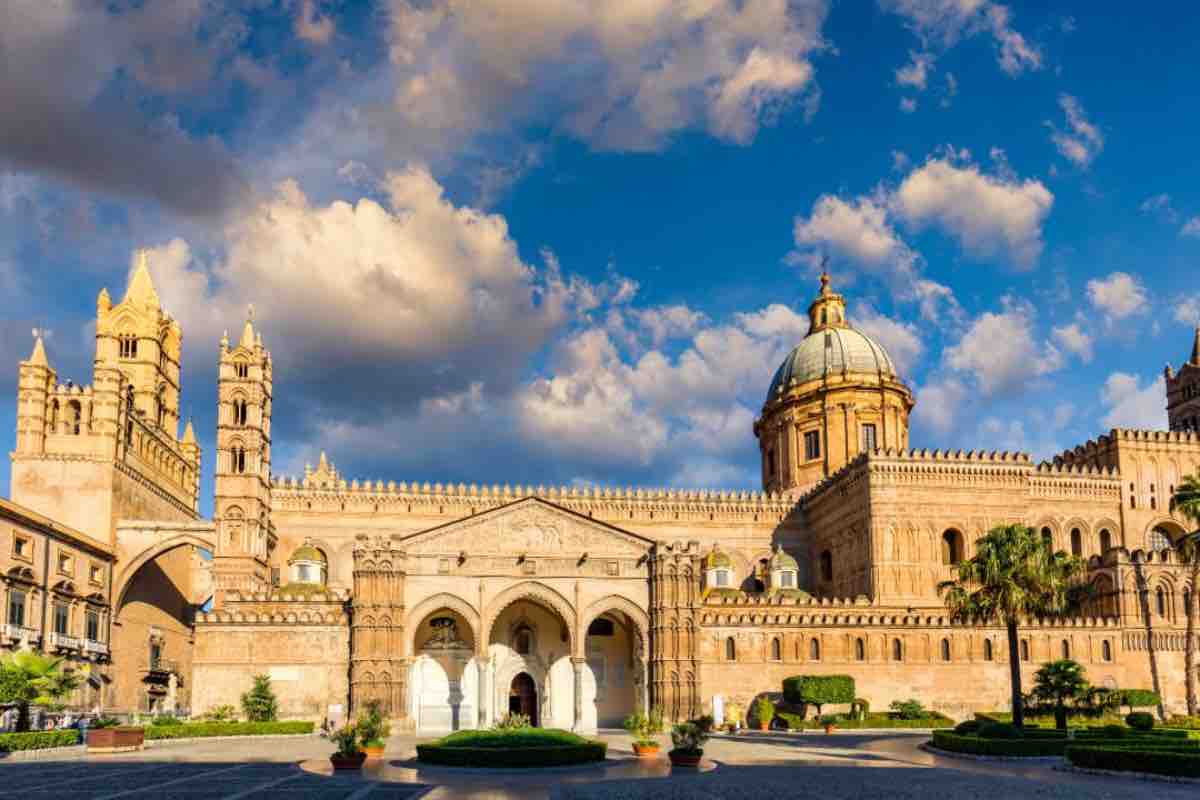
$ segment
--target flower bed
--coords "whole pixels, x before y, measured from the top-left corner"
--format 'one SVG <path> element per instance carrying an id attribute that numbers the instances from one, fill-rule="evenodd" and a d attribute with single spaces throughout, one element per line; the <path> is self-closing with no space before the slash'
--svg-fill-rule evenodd
<path id="1" fill-rule="evenodd" d="M 430 743 L 417 745 L 418 760 L 427 763 L 448 766 L 500 768 L 507 767 L 529 768 L 564 766 L 605 760 L 607 743 L 587 739 L 563 730 L 528 728 L 526 729 L 459 731 Z"/>
<path id="2" fill-rule="evenodd" d="M 54 730 L 52 731 L 40 731 L 0 734 L 0 752 L 9 752 L 44 749 L 78 745 L 80 742 L 78 730 Z"/>
<path id="3" fill-rule="evenodd" d="M 295 735 L 311 734 L 314 729 L 314 723 L 307 721 L 286 721 L 284 722 L 207 722 L 172 725 L 150 725 L 145 730 L 145 740 L 155 740 L 201 738 L 228 736 L 250 736 Z"/>
<path id="4" fill-rule="evenodd" d="M 1067 747 L 1065 754 L 1070 764 L 1083 768 L 1146 773 L 1176 777 L 1200 778 L 1200 750 L 1187 751 L 1174 749 L 1136 749 L 1128 747 L 1118 747 L 1074 744 Z"/>

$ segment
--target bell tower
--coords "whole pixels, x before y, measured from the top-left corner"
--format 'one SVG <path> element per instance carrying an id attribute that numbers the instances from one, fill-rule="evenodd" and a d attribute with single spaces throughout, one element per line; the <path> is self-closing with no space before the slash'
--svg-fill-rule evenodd
<path id="1" fill-rule="evenodd" d="M 1164 372 L 1167 394 L 1167 408 L 1169 429 L 1173 431 L 1189 431 L 1200 432 L 1200 325 L 1196 327 L 1190 359 L 1180 367 L 1177 375 L 1168 364 Z"/>
<path id="2" fill-rule="evenodd" d="M 232 348 L 227 335 L 222 337 L 219 360 L 217 445 L 214 510 L 217 539 L 213 563 L 214 605 L 219 608 L 228 592 L 252 593 L 268 591 L 270 584 L 269 558 L 277 540 L 270 520 L 270 428 L 272 401 L 272 358 L 253 326 L 253 310 L 251 306 L 239 342 Z"/>

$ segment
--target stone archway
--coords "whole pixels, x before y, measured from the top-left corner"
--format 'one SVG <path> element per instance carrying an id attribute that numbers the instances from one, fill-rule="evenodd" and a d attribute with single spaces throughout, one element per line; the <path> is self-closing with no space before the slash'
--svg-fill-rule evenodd
<path id="1" fill-rule="evenodd" d="M 647 710 L 648 702 L 648 618 L 644 611 L 627 598 L 612 595 L 591 603 L 583 615 L 580 627 L 580 639 L 582 671 L 582 729 L 590 731 L 600 728 L 620 727 L 622 720 L 637 709 Z"/>
<path id="2" fill-rule="evenodd" d="M 523 672 L 534 682 L 538 707 L 536 716 L 541 725 L 562 728 L 579 728 L 583 660 L 574 657 L 577 638 L 575 609 L 556 590 L 538 582 L 523 582 L 503 591 L 491 602 L 483 629 L 487 636 L 487 685 L 482 684 L 481 705 L 485 710 L 484 725 L 508 712 L 511 684 Z"/>
<path id="3" fill-rule="evenodd" d="M 415 729 L 421 732 L 440 733 L 476 727 L 479 721 L 478 708 L 480 671 L 476 657 L 478 646 L 476 620 L 472 620 L 474 609 L 451 595 L 437 595 L 418 605 L 410 617 L 411 641 L 405 647 L 412 655 L 409 666 L 408 685 L 410 689 L 408 715 Z"/>

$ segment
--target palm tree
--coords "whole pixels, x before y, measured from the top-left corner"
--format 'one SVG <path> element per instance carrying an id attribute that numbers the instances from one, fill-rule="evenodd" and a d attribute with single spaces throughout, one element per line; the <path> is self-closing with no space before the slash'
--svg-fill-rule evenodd
<path id="1" fill-rule="evenodd" d="M 1056 728 L 1066 731 L 1067 725 L 1067 702 L 1075 703 L 1087 697 L 1090 687 L 1081 664 L 1071 659 L 1061 659 L 1043 665 L 1036 673 L 1033 697 L 1045 703 L 1053 704 Z"/>
<path id="2" fill-rule="evenodd" d="M 1084 561 L 1060 551 L 1054 553 L 1033 529 L 1021 524 L 997 526 L 976 542 L 976 555 L 956 565 L 957 579 L 942 582 L 937 587 L 955 621 L 997 620 L 1006 627 L 1009 653 L 1013 724 L 1023 728 L 1024 717 L 1021 684 L 1019 644 L 1019 625 L 1023 618 L 1063 615 L 1078 602 L 1076 579 L 1084 570 Z"/>
<path id="3" fill-rule="evenodd" d="M 1181 539 L 1177 544 L 1177 550 L 1180 556 L 1190 567 L 1190 587 L 1187 593 L 1185 659 L 1185 687 L 1188 716 L 1196 716 L 1200 707 L 1197 697 L 1196 684 L 1196 637 L 1197 608 L 1200 601 L 1197 596 L 1200 591 L 1200 531 Z M 1172 501 L 1173 509 L 1200 527 L 1200 475 L 1186 476 L 1177 488 Z"/>
<path id="4" fill-rule="evenodd" d="M 56 704 L 76 689 L 82 682 L 81 674 L 65 669 L 65 660 L 46 655 L 30 650 L 20 650 L 7 654 L 0 662 L 0 692 L 3 702 L 15 702 L 19 708 L 18 730 L 27 730 L 29 717 L 28 710 L 30 705 L 50 706 Z"/>

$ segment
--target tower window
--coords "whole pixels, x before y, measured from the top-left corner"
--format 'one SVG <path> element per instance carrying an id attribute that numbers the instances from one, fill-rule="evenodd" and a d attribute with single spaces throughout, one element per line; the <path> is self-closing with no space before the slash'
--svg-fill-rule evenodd
<path id="1" fill-rule="evenodd" d="M 810 642 L 810 647 L 809 658 L 813 661 L 819 661 L 821 657 L 821 652 L 820 641 L 814 637 Z"/>
<path id="2" fill-rule="evenodd" d="M 962 562 L 962 541 L 961 536 L 957 530 L 949 529 L 944 532 L 942 536 L 942 556 L 943 564 L 950 565 L 954 565 Z"/>
<path id="3" fill-rule="evenodd" d="M 238 447 L 231 450 L 232 466 L 233 473 L 244 473 L 246 469 L 246 457 L 244 448 Z"/>
<path id="4" fill-rule="evenodd" d="M 855 649 L 856 660 L 861 662 L 865 660 L 865 644 L 863 638 L 856 638 Z"/>
<path id="5" fill-rule="evenodd" d="M 1082 556 L 1082 538 L 1081 531 L 1077 528 L 1071 529 L 1071 545 L 1072 555 L 1078 557 Z"/>
<path id="6" fill-rule="evenodd" d="M 133 359 L 137 357 L 138 345 L 137 337 L 133 335 L 122 335 L 118 337 L 119 347 L 119 357 L 123 359 Z"/>
<path id="7" fill-rule="evenodd" d="M 725 655 L 727 661 L 736 661 L 736 645 L 733 637 L 726 638 L 725 647 Z"/>
<path id="8" fill-rule="evenodd" d="M 990 639 L 984 639 L 984 659 L 987 661 L 992 661 L 994 657 L 993 645 Z"/>
<path id="9" fill-rule="evenodd" d="M 1110 532 L 1106 529 L 1102 529 L 1099 534 L 1101 555 L 1106 552 L 1112 547 Z"/>
<path id="10" fill-rule="evenodd" d="M 892 648 L 892 655 L 893 661 L 903 661 L 903 646 L 900 639 L 897 638 L 893 639 Z"/>
<path id="11" fill-rule="evenodd" d="M 826 550 L 821 553 L 820 558 L 820 566 L 822 581 L 833 581 L 833 569 L 832 556 L 830 551 Z"/>
<path id="12" fill-rule="evenodd" d="M 233 404 L 234 422 L 235 425 L 245 425 L 247 421 L 247 404 L 245 400 L 239 398 L 234 400 Z"/>
<path id="13" fill-rule="evenodd" d="M 864 451 L 869 452 L 873 452 L 876 448 L 877 444 L 876 433 L 876 425 L 872 423 L 862 424 L 862 446 Z"/>
<path id="14" fill-rule="evenodd" d="M 774 638 L 771 643 L 771 660 L 778 661 L 782 660 L 782 652 L 781 643 L 778 638 Z"/>
<path id="15" fill-rule="evenodd" d="M 809 431 L 804 434 L 805 454 L 807 460 L 814 460 L 820 458 L 821 454 L 820 439 L 820 435 L 819 431 Z"/>
<path id="16" fill-rule="evenodd" d="M 942 661 L 947 662 L 951 661 L 951 645 L 949 639 L 943 638 L 941 642 L 941 655 Z"/>
<path id="17" fill-rule="evenodd" d="M 240 379 L 246 379 L 248 376 L 248 364 L 244 363 L 235 363 L 234 368 L 235 376 Z"/>

